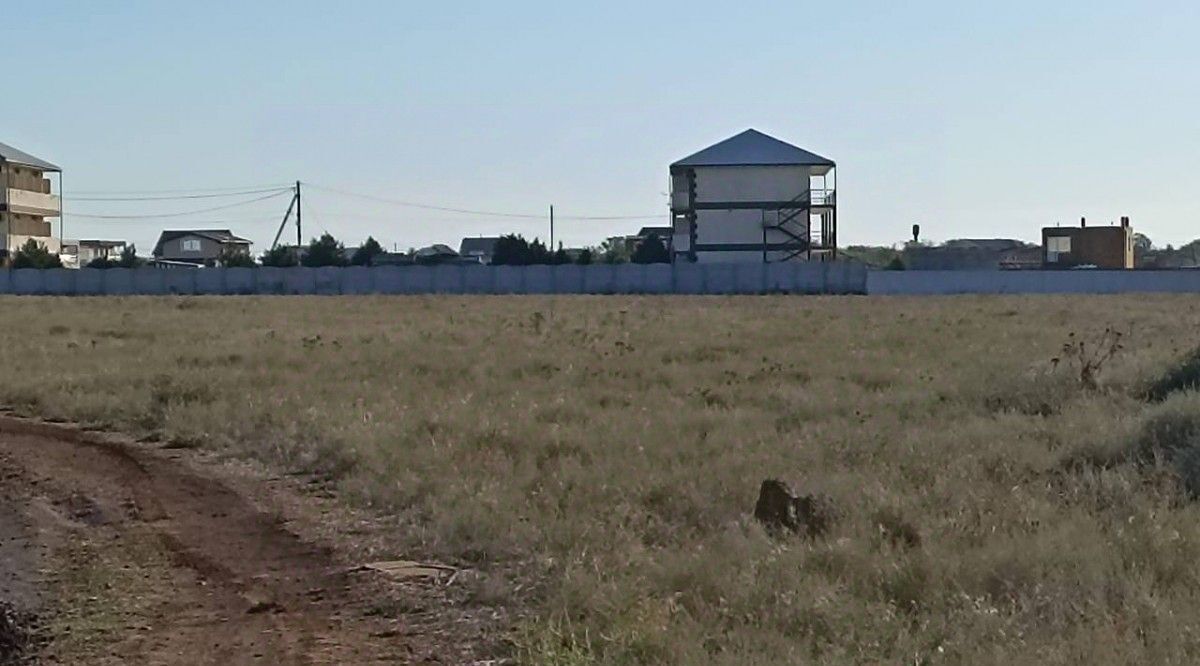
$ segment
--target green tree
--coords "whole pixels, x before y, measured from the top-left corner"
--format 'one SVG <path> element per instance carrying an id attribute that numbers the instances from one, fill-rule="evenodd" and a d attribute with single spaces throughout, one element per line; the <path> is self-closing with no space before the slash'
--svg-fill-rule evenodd
<path id="1" fill-rule="evenodd" d="M 901 257 L 895 256 L 884 268 L 885 270 L 896 271 L 902 271 L 907 269 Z"/>
<path id="2" fill-rule="evenodd" d="M 552 263 L 552 255 L 548 249 L 539 239 L 535 238 L 529 245 L 528 263 L 532 265 L 544 265 Z"/>
<path id="3" fill-rule="evenodd" d="M 345 256 L 344 245 L 327 232 L 319 238 L 312 239 L 301 259 L 302 266 L 310 267 L 343 266 L 348 263 Z"/>
<path id="4" fill-rule="evenodd" d="M 144 265 L 145 261 L 137 255 L 136 244 L 129 244 L 123 248 L 115 265 L 120 268 L 137 268 Z"/>
<path id="5" fill-rule="evenodd" d="M 12 264 L 12 268 L 33 268 L 37 269 L 58 268 L 62 266 L 60 258 L 35 240 L 31 238 L 17 251 Z"/>
<path id="6" fill-rule="evenodd" d="M 558 248 L 554 253 L 551 259 L 551 263 L 554 265 L 562 265 L 571 263 L 569 256 L 563 247 L 562 243 L 560 241 Z"/>
<path id="7" fill-rule="evenodd" d="M 593 254 L 591 248 L 584 248 L 577 257 L 576 264 L 581 265 L 589 265 L 593 263 Z"/>
<path id="8" fill-rule="evenodd" d="M 257 266 L 252 256 L 245 250 L 228 247 L 222 249 L 217 260 L 218 265 L 225 267 L 245 267 L 252 268 Z"/>
<path id="9" fill-rule="evenodd" d="M 285 246 L 277 246 L 264 252 L 260 259 L 261 265 L 268 267 L 293 267 L 298 264 L 296 254 L 292 249 Z"/>
<path id="10" fill-rule="evenodd" d="M 357 266 L 370 266 L 376 256 L 383 253 L 384 249 L 374 238 L 369 236 L 355 251 L 350 261 L 351 264 Z"/>
<path id="11" fill-rule="evenodd" d="M 492 265 L 529 265 L 529 244 L 521 235 L 515 234 L 503 235 L 498 239 L 493 252 Z"/>
<path id="12" fill-rule="evenodd" d="M 670 263 L 670 258 L 669 251 L 657 234 L 652 234 L 648 236 L 638 245 L 631 258 L 631 262 L 641 264 Z"/>
<path id="13" fill-rule="evenodd" d="M 117 262 L 105 257 L 96 257 L 89 262 L 86 266 L 86 268 L 97 269 L 108 269 L 117 267 Z"/>

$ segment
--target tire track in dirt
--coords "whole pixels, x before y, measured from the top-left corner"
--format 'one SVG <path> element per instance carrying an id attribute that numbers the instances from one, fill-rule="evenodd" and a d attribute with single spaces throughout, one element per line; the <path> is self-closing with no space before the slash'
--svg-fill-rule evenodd
<path id="1" fill-rule="evenodd" d="M 414 651 L 394 620 L 368 616 L 369 592 L 359 590 L 355 577 L 326 550 L 306 543 L 280 522 L 221 482 L 154 451 L 112 442 L 73 429 L 0 416 L 0 469 L 9 517 L 0 528 L 18 545 L 32 533 L 46 553 L 39 567 L 29 558 L 5 559 L 0 568 L 14 590 L 41 589 L 41 605 L 68 604 L 63 617 L 73 618 L 71 641 L 52 635 L 45 659 L 53 664 L 86 657 L 89 664 L 263 664 L 295 665 L 410 663 Z M 16 522 L 14 510 L 34 526 L 31 531 L 4 526 Z M 56 643 L 67 646 L 56 655 Z"/>

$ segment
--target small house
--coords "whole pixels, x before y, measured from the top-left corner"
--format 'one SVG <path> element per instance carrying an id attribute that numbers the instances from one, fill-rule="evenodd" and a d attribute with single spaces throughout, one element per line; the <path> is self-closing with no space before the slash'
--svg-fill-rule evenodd
<path id="1" fill-rule="evenodd" d="M 1134 269 L 1134 252 L 1133 231 L 1128 217 L 1122 217 L 1119 225 L 1089 227 L 1085 218 L 1081 219 L 1079 227 L 1047 227 L 1042 229 L 1043 266 L 1048 269 L 1090 267 L 1105 269 Z"/>
<path id="2" fill-rule="evenodd" d="M 227 228 L 214 230 L 173 230 L 163 231 L 152 253 L 156 263 L 169 264 L 190 264 L 196 266 L 215 266 L 223 255 L 231 253 L 250 254 L 251 241 L 233 234 Z"/>

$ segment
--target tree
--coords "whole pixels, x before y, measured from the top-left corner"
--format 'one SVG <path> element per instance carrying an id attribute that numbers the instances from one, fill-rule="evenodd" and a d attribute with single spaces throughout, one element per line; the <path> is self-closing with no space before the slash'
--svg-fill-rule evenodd
<path id="1" fill-rule="evenodd" d="M 108 269 L 117 267 L 117 262 L 106 257 L 96 257 L 89 262 L 86 266 L 86 268 L 97 269 Z"/>
<path id="2" fill-rule="evenodd" d="M 628 263 L 630 258 L 628 251 L 624 242 L 620 239 L 604 241 L 601 245 L 601 258 L 604 264 L 615 264 Z"/>
<path id="3" fill-rule="evenodd" d="M 885 270 L 896 271 L 901 271 L 906 270 L 906 266 L 900 256 L 895 256 L 884 268 Z"/>
<path id="4" fill-rule="evenodd" d="M 264 252 L 260 259 L 262 266 L 269 267 L 293 267 L 298 264 L 296 254 L 292 249 L 285 246 L 277 246 Z"/>
<path id="5" fill-rule="evenodd" d="M 552 263 L 552 255 L 548 249 L 539 239 L 535 238 L 529 245 L 528 264 L 533 265 L 544 265 Z"/>
<path id="6" fill-rule="evenodd" d="M 529 265 L 529 244 L 521 235 L 510 234 L 500 237 L 497 241 L 493 252 L 492 265 Z"/>
<path id="7" fill-rule="evenodd" d="M 376 256 L 383 253 L 384 249 L 376 240 L 369 236 L 355 251 L 350 261 L 351 264 L 357 266 L 370 266 Z"/>
<path id="8" fill-rule="evenodd" d="M 347 264 L 343 244 L 335 239 L 332 235 L 326 232 L 318 239 L 312 239 L 301 259 L 302 266 L 311 267 L 342 266 Z"/>
<path id="9" fill-rule="evenodd" d="M 137 255 L 136 244 L 130 244 L 123 248 L 115 265 L 120 268 L 137 268 L 144 265 L 145 261 Z"/>
<path id="10" fill-rule="evenodd" d="M 1143 233 L 1134 233 L 1133 238 L 1133 243 L 1135 254 L 1145 254 L 1151 250 L 1153 246 L 1151 239 Z"/>
<path id="11" fill-rule="evenodd" d="M 246 250 L 229 247 L 226 247 L 221 250 L 217 260 L 218 265 L 225 267 L 241 267 L 252 268 L 257 266 L 252 256 Z"/>
<path id="12" fill-rule="evenodd" d="M 31 238 L 17 251 L 12 264 L 12 268 L 33 268 L 37 269 L 58 268 L 62 265 L 59 256 L 50 252 L 47 248 Z"/>
<path id="13" fill-rule="evenodd" d="M 630 261 L 639 264 L 670 263 L 670 257 L 669 252 L 657 234 L 651 234 L 644 239 L 637 247 L 632 256 Z"/>
<path id="14" fill-rule="evenodd" d="M 593 254 L 590 248 L 584 248 L 577 257 L 576 264 L 581 265 L 589 265 L 593 263 Z"/>
<path id="15" fill-rule="evenodd" d="M 560 241 L 558 248 L 554 253 L 551 259 L 551 263 L 554 265 L 562 265 L 571 263 L 569 256 L 563 247 L 562 243 Z"/>

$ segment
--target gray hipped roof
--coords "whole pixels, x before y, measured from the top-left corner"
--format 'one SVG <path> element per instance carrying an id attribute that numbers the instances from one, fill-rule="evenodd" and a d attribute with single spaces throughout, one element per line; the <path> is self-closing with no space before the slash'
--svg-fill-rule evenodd
<path id="1" fill-rule="evenodd" d="M 836 166 L 833 161 L 767 135 L 753 129 L 752 128 L 674 163 L 672 167 L 738 166 Z"/>
<path id="2" fill-rule="evenodd" d="M 45 171 L 58 172 L 62 171 L 59 167 L 53 164 L 12 147 L 4 143 L 0 143 L 0 161 L 26 166 Z"/>

